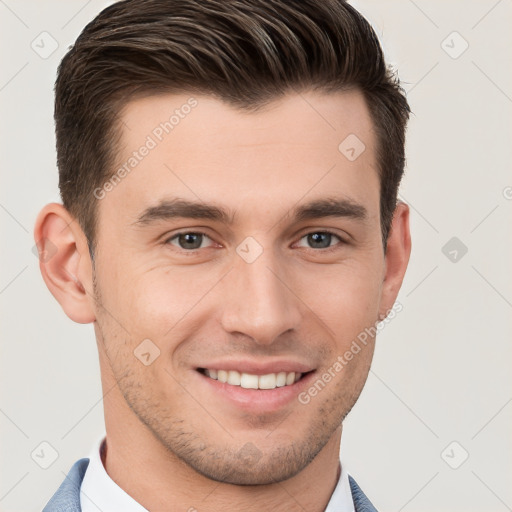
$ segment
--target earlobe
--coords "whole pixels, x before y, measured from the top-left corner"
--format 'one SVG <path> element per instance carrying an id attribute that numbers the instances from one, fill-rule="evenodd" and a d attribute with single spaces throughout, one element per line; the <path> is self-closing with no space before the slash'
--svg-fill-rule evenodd
<path id="1" fill-rule="evenodd" d="M 383 281 L 380 307 L 379 310 L 379 319 L 382 320 L 387 316 L 394 304 L 403 281 L 409 260 L 411 249 L 411 240 L 409 224 L 409 206 L 402 202 L 399 202 L 395 210 L 388 239 L 385 260 L 385 273 Z"/>
<path id="2" fill-rule="evenodd" d="M 92 288 L 92 268 L 86 238 L 78 223 L 62 205 L 57 203 L 50 203 L 43 208 L 39 214 L 35 223 L 34 236 L 39 253 L 40 269 L 43 278 L 49 290 L 59 303 L 69 318 L 78 323 L 89 323 L 95 321 L 94 306 L 94 296 Z"/>

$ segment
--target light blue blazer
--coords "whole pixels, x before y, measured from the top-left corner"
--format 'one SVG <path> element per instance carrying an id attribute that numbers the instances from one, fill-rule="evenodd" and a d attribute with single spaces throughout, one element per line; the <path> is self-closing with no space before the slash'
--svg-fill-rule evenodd
<path id="1" fill-rule="evenodd" d="M 73 465 L 66 478 L 57 491 L 45 507 L 42 512 L 81 512 L 80 499 L 80 488 L 87 467 L 89 463 L 89 458 L 82 458 Z M 377 512 L 375 508 L 364 494 L 352 477 L 348 476 L 356 512 Z"/>

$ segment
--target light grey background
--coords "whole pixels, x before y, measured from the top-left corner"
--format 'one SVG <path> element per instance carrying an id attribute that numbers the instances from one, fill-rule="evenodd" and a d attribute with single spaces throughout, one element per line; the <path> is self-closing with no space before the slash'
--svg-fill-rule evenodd
<path id="1" fill-rule="evenodd" d="M 412 208 L 413 251 L 410 266 L 399 299 L 404 308 L 379 336 L 373 367 L 361 398 L 345 423 L 342 445 L 344 463 L 380 511 L 512 511 L 512 396 L 511 375 L 512 241 L 509 222 L 512 208 L 511 142 L 512 126 L 512 39 L 510 29 L 512 6 L 511 0 L 395 0 L 381 1 L 359 0 L 352 3 L 371 20 L 381 39 L 389 61 L 397 67 L 414 113 L 408 133 L 408 166 L 401 196 Z M 2 239 L 0 255 L 1 347 L 0 366 L 0 511 L 17 512 L 39 511 L 62 481 L 74 461 L 88 453 L 103 431 L 102 396 L 93 327 L 75 324 L 68 319 L 44 285 L 33 250 L 32 230 L 36 214 L 45 203 L 58 200 L 53 125 L 53 85 L 58 63 L 85 24 L 110 2 L 100 1 L 28 1 L 0 0 L 2 66 L 0 78 L 1 126 L 1 161 L 0 216 Z M 51 462 L 52 450 L 41 442 L 48 442 L 59 454 L 48 470 L 38 465 Z M 53 41 L 59 47 L 48 57 Z M 445 250 L 441 249 L 454 237 L 458 237 Z"/>

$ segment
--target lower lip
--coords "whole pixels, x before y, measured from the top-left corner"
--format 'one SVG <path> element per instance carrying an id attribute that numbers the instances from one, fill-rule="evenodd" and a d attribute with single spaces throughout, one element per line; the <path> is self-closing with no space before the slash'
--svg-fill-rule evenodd
<path id="1" fill-rule="evenodd" d="M 316 372 L 312 371 L 305 375 L 298 381 L 291 385 L 276 388 L 269 390 L 246 389 L 238 386 L 227 384 L 211 378 L 197 371 L 195 372 L 208 387 L 217 395 L 221 396 L 234 404 L 240 409 L 249 412 L 273 412 L 278 411 L 292 402 L 298 402 L 298 396 L 309 384 Z"/>

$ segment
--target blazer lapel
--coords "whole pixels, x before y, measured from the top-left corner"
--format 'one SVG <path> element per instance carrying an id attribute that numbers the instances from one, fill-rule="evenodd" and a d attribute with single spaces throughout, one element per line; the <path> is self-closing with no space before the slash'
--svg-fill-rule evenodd
<path id="1" fill-rule="evenodd" d="M 351 489 L 353 499 L 354 503 L 355 512 L 378 512 L 373 505 L 366 496 L 352 477 L 349 474 L 349 481 Z"/>
<path id="2" fill-rule="evenodd" d="M 43 512 L 81 512 L 80 499 L 80 489 L 89 460 L 88 458 L 82 458 L 73 465 L 65 479 L 57 491 L 47 504 L 43 510 Z"/>

